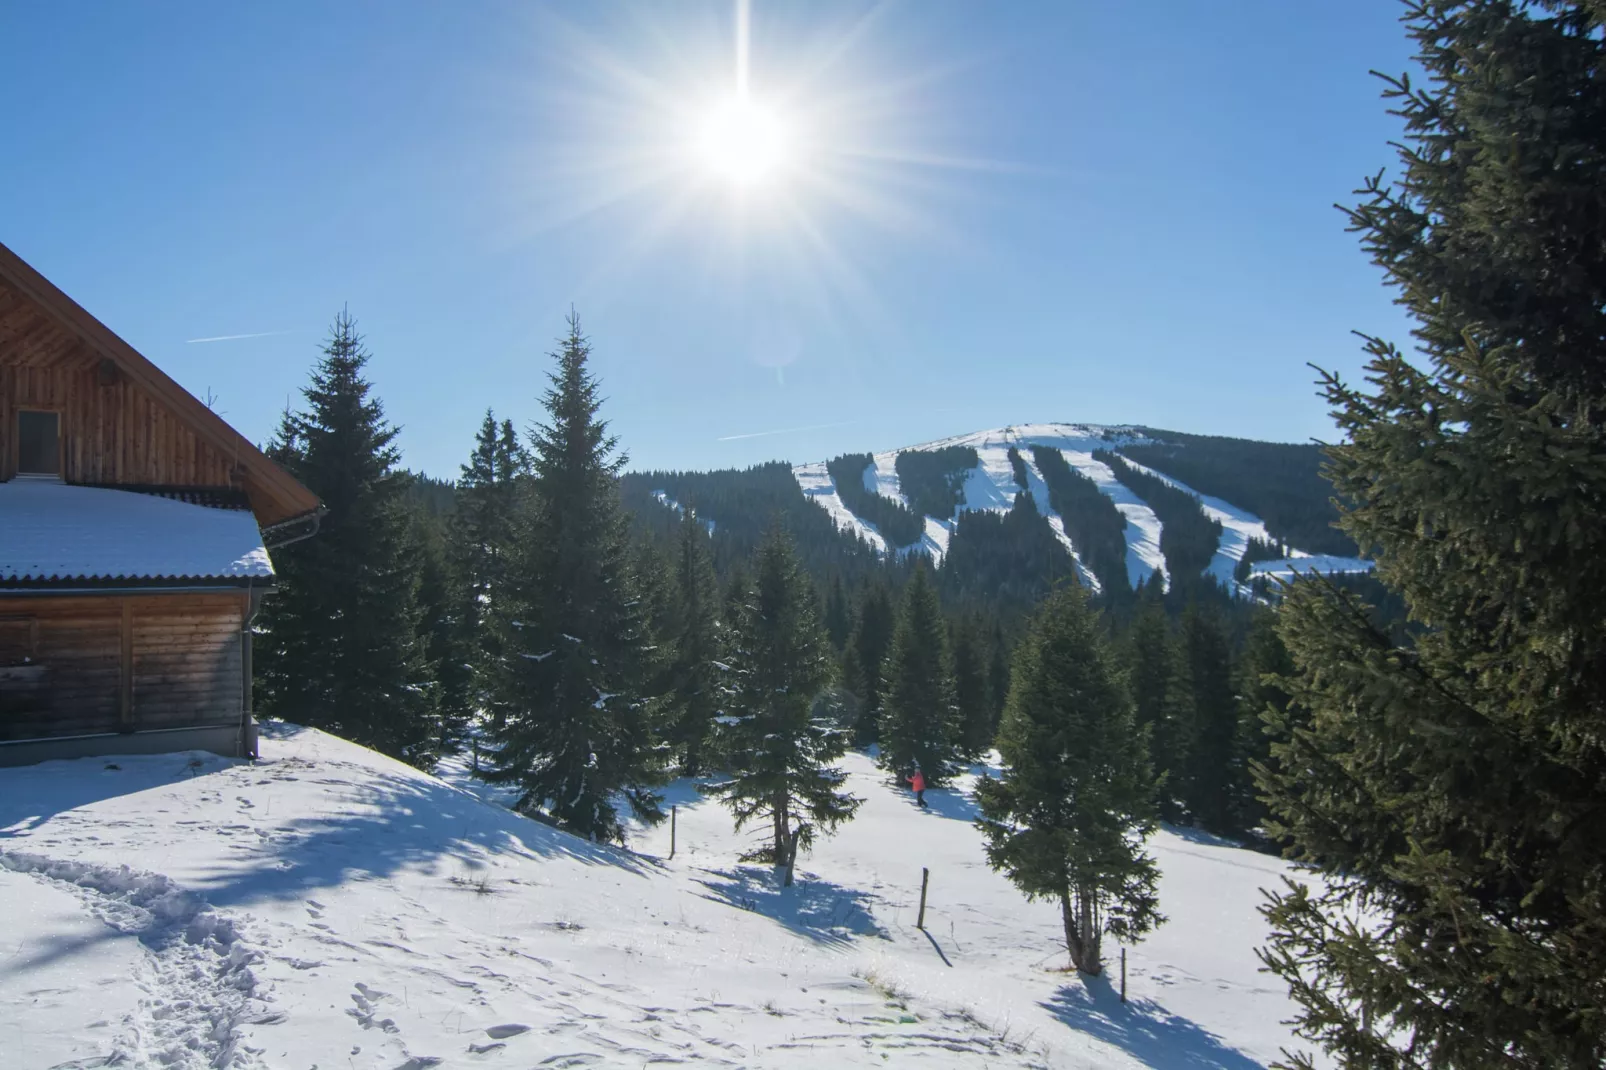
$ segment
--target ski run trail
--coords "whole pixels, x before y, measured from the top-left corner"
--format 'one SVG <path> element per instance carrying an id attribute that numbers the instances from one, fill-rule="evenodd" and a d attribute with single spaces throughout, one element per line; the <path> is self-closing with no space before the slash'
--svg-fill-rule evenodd
<path id="1" fill-rule="evenodd" d="M 934 450 L 950 446 L 974 447 L 979 463 L 965 474 L 954 516 L 946 518 L 923 517 L 924 531 L 918 543 L 894 548 L 874 525 L 858 517 L 844 504 L 823 461 L 795 466 L 794 474 L 805 495 L 828 512 L 837 527 L 857 534 L 880 553 L 924 552 L 940 568 L 961 511 L 1009 511 L 1020 488 L 1007 453 L 1015 446 L 1027 468 L 1027 491 L 1072 559 L 1084 584 L 1097 592 L 1099 581 L 1086 569 L 1061 517 L 1051 507 L 1048 491 L 1031 453 L 1033 445 L 1058 450 L 1073 470 L 1091 480 L 1123 516 L 1129 582 L 1135 589 L 1157 571 L 1168 586 L 1170 580 L 1160 545 L 1162 524 L 1150 506 L 1117 479 L 1110 467 L 1092 456 L 1097 449 L 1119 452 L 1123 446 L 1151 441 L 1133 428 L 1074 424 L 1029 424 L 995 429 L 924 443 L 909 449 Z M 1128 463 L 1199 499 L 1203 514 L 1222 523 L 1222 534 L 1207 573 L 1229 589 L 1247 598 L 1249 587 L 1238 584 L 1233 573 L 1251 538 L 1273 541 L 1260 517 L 1220 499 L 1200 494 L 1176 479 L 1126 458 Z M 1287 578 L 1303 572 L 1343 573 L 1371 570 L 1371 561 L 1311 553 L 1290 547 L 1288 559 L 1258 561 L 1251 566 L 1251 575 Z M 909 507 L 895 468 L 898 450 L 874 454 L 863 475 L 866 489 Z M 659 491 L 660 500 L 674 509 L 678 507 Z"/>
<path id="2" fill-rule="evenodd" d="M 1129 1003 L 1119 1002 L 1119 948 L 1109 945 L 1109 973 L 1092 979 L 1066 972 L 1055 904 L 1029 902 L 984 862 L 966 775 L 920 810 L 860 753 L 846 756 L 850 791 L 866 800 L 857 818 L 801 860 L 796 886 L 781 889 L 771 869 L 736 861 L 753 839 L 733 833 L 727 812 L 682 781 L 667 789 L 677 812 L 674 858 L 668 825 L 634 831 L 630 851 L 590 844 L 510 812 L 455 759 L 438 779 L 312 729 L 266 724 L 260 761 L 243 763 L 197 752 L 52 762 L 0 772 L 0 1065 L 7 1069 L 111 1067 L 423 1070 L 428 1067 L 835 1067 L 842 1066 L 1259 1068 L 1278 1055 L 1292 1007 L 1279 984 L 1257 970 L 1261 891 L 1297 873 L 1284 862 L 1185 830 L 1162 830 L 1150 843 L 1162 866 L 1161 906 L 1170 921 L 1128 954 Z M 915 928 L 922 866 L 931 872 L 925 931 Z"/>

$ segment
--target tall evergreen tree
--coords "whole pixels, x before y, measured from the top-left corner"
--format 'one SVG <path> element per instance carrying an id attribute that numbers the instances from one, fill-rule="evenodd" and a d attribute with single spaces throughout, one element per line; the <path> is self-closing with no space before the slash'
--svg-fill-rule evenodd
<path id="1" fill-rule="evenodd" d="M 843 650 L 847 642 L 853 622 L 846 592 L 839 572 L 833 572 L 826 600 L 824 623 L 828 636 L 834 648 L 839 652 Z"/>
<path id="2" fill-rule="evenodd" d="M 885 664 L 880 739 L 881 764 L 900 777 L 917 764 L 929 785 L 938 787 L 953 774 L 957 755 L 958 715 L 940 605 L 927 566 L 918 564 L 904 590 L 904 599 Z"/>
<path id="3" fill-rule="evenodd" d="M 1266 730 L 1268 717 L 1273 725 L 1283 723 L 1287 716 L 1290 699 L 1285 683 L 1296 669 L 1277 629 L 1277 614 L 1268 608 L 1260 607 L 1253 614 L 1242 653 L 1237 662 L 1239 680 L 1236 687 L 1239 700 L 1238 749 L 1245 771 L 1239 780 L 1233 802 L 1235 827 L 1241 831 L 1254 829 L 1263 824 L 1266 817 L 1265 807 L 1259 798 L 1252 771 L 1255 767 L 1269 765 L 1271 738 Z"/>
<path id="4" fill-rule="evenodd" d="M 1235 690 L 1231 647 L 1219 616 L 1210 608 L 1195 602 L 1184 611 L 1181 639 L 1191 717 L 1183 760 L 1180 794 L 1194 822 L 1220 835 L 1237 831 L 1233 822 L 1237 801 L 1248 784 L 1248 773 L 1239 747 L 1239 705 Z"/>
<path id="5" fill-rule="evenodd" d="M 1183 786 L 1188 769 L 1190 728 L 1194 722 L 1192 693 L 1181 652 L 1173 637 L 1163 603 L 1163 592 L 1158 584 L 1145 584 L 1139 594 L 1138 608 L 1125 637 L 1126 666 L 1137 724 L 1149 733 L 1152 766 L 1157 776 L 1157 798 L 1160 817 L 1175 822 L 1183 818 Z"/>
<path id="6" fill-rule="evenodd" d="M 529 457 L 518 441 L 510 420 L 497 425 L 492 411 L 487 409 L 469 461 L 463 465 L 456 487 L 456 507 L 449 521 L 450 554 L 463 604 L 459 611 L 470 649 L 468 660 L 473 669 L 473 704 L 490 712 L 493 722 L 501 722 L 501 712 L 495 701 L 493 682 L 501 664 L 500 640 L 489 624 L 492 604 L 502 595 L 509 561 L 513 552 L 514 520 L 529 469 Z"/>
<path id="7" fill-rule="evenodd" d="M 996 726 L 1000 723 L 1010 684 L 1009 662 L 1011 654 L 1011 648 L 1000 623 L 995 620 L 990 634 L 988 676 L 989 693 L 996 736 Z"/>
<path id="8" fill-rule="evenodd" d="M 1135 723 L 1129 701 L 1098 622 L 1080 588 L 1062 587 L 1041 606 L 1018 650 L 1010 693 L 998 739 L 1004 778 L 979 780 L 976 790 L 988 864 L 1006 874 L 1030 899 L 1049 898 L 1059 902 L 1070 961 L 1080 972 L 1097 975 L 1102 969 L 1102 939 L 1105 934 L 1132 941 L 1162 922 L 1156 892 L 1158 866 L 1142 845 L 1154 829 L 1153 780 L 1146 754 L 1146 733 Z"/>
<path id="9" fill-rule="evenodd" d="M 643 608 L 637 596 L 626 517 L 619 502 L 616 476 L 626 460 L 598 414 L 602 403 L 597 382 L 587 367 L 591 350 L 573 314 L 543 401 L 549 421 L 532 430 L 533 479 L 516 520 L 503 597 L 492 602 L 493 624 L 502 649 L 493 695 L 505 716 L 492 735 L 499 747 L 490 779 L 519 786 L 518 808 L 595 840 L 621 840 L 624 834 L 613 799 L 621 794 L 638 816 L 654 821 L 662 817 L 654 787 L 662 778 L 663 755 L 654 739 L 644 676 L 647 641 Z"/>
<path id="10" fill-rule="evenodd" d="M 856 745 L 864 746 L 876 741 L 878 734 L 881 700 L 883 663 L 890 645 L 896 620 L 896 613 L 888 590 L 881 582 L 873 582 L 863 595 L 844 656 L 844 674 L 846 686 L 860 704 L 854 732 Z"/>
<path id="11" fill-rule="evenodd" d="M 950 626 L 950 646 L 958 727 L 958 739 L 960 752 L 969 757 L 979 756 L 993 747 L 997 729 L 985 648 L 978 635 L 974 621 L 967 617 L 954 618 Z"/>
<path id="12" fill-rule="evenodd" d="M 716 716 L 721 708 L 721 639 L 717 605 L 718 591 L 707 548 L 708 534 L 689 506 L 681 521 L 671 579 L 672 602 L 668 627 L 661 640 L 668 646 L 668 677 L 665 698 L 666 736 L 680 762 L 683 775 L 698 775 L 705 767 Z"/>
<path id="13" fill-rule="evenodd" d="M 1319 886 L 1289 886 L 1267 908 L 1274 934 L 1263 956 L 1301 1005 L 1296 1028 L 1348 1068 L 1597 1068 L 1606 1064 L 1606 603 L 1606 125 L 1606 14 L 1598 2 L 1439 0 L 1407 8 L 1425 84 L 1394 83 L 1387 93 L 1406 127 L 1399 182 L 1371 181 L 1351 222 L 1417 322 L 1415 363 L 1382 340 L 1370 341 L 1366 389 L 1325 383 L 1345 439 L 1329 452 L 1345 532 L 1375 552 L 1378 579 L 1405 599 L 1414 628 L 1401 638 L 1376 627 L 1357 597 L 1316 580 L 1298 582 L 1279 611 L 1279 628 L 1295 664 L 1289 708 L 1262 780 L 1277 833 L 1324 875 Z"/>
<path id="14" fill-rule="evenodd" d="M 830 681 L 832 670 L 828 642 L 819 623 L 810 584 L 800 571 L 788 539 L 777 525 L 759 549 L 752 586 L 747 589 L 735 621 L 731 665 L 733 678 L 727 721 L 720 730 L 720 751 L 732 777 L 706 789 L 724 800 L 733 813 L 738 831 L 756 819 L 770 822 L 770 843 L 749 857 L 770 861 L 783 870 L 783 883 L 790 886 L 798 852 L 809 847 L 818 831 L 829 831 L 852 817 L 861 801 L 841 790 L 846 774 L 829 764 L 846 752 L 847 733 L 813 717 L 814 700 Z"/>
<path id="15" fill-rule="evenodd" d="M 275 552 L 278 590 L 258 619 L 257 701 L 263 713 L 318 727 L 423 767 L 432 763 L 436 738 L 436 692 L 419 629 L 418 585 L 405 496 L 409 477 L 397 467 L 396 433 L 362 373 L 369 357 L 350 315 L 343 311 L 335 320 L 304 395 L 307 410 L 287 415 L 270 453 L 323 501 L 325 512 L 318 535 Z"/>
<path id="16" fill-rule="evenodd" d="M 419 629 L 429 673 L 435 682 L 437 701 L 437 750 L 443 753 L 454 751 L 464 739 L 475 708 L 473 659 L 473 633 L 466 616 L 468 604 L 460 577 L 452 565 L 440 519 L 415 506 L 411 511 L 410 539 L 418 588 Z"/>

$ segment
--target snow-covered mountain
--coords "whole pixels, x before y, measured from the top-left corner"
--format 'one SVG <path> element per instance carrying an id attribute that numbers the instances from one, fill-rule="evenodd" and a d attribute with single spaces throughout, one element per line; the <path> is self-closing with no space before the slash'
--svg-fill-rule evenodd
<path id="1" fill-rule="evenodd" d="M 849 790 L 866 799 L 858 817 L 803 858 L 798 885 L 781 889 L 769 868 L 737 864 L 749 838 L 733 834 L 729 814 L 683 781 L 668 788 L 678 813 L 674 856 L 669 826 L 634 830 L 633 851 L 597 846 L 509 812 L 458 764 L 438 779 L 317 731 L 268 724 L 257 763 L 193 753 L 55 762 L 0 772 L 0 1050 L 8 1067 L 364 1068 L 645 1066 L 802 1067 L 1260 1068 L 1278 1055 L 1292 1006 L 1281 986 L 1258 972 L 1254 950 L 1266 937 L 1258 890 L 1300 874 L 1286 863 L 1186 830 L 1162 830 L 1149 843 L 1161 866 L 1160 907 L 1170 920 L 1127 956 L 1128 1003 L 1120 1003 L 1117 949 L 1105 979 L 1066 974 L 1056 905 L 1028 902 L 984 861 L 967 775 L 951 789 L 927 791 L 931 810 L 919 810 L 859 753 L 845 758 Z M 931 872 L 924 931 L 915 927 L 923 866 Z"/>
<path id="2" fill-rule="evenodd" d="M 825 461 L 798 465 L 792 470 L 805 495 L 828 513 L 839 529 L 857 535 L 882 553 L 924 552 L 939 566 L 947 553 L 960 514 L 967 511 L 1008 512 L 1020 492 L 1028 492 L 1055 535 L 1076 562 L 1083 582 L 1097 589 L 1100 581 L 1086 568 L 1081 551 L 1054 505 L 1032 447 L 1057 450 L 1073 471 L 1091 481 L 1124 518 L 1127 582 L 1135 588 L 1157 571 L 1169 581 L 1162 545 L 1164 526 L 1155 509 L 1094 454 L 1098 451 L 1114 452 L 1134 468 L 1194 497 L 1202 514 L 1221 524 L 1221 533 L 1206 572 L 1226 589 L 1243 590 L 1234 575 L 1252 540 L 1286 547 L 1286 556 L 1252 562 L 1248 579 L 1314 570 L 1339 573 L 1369 571 L 1371 563 L 1357 557 L 1303 549 L 1268 528 L 1266 521 L 1249 509 L 1198 490 L 1163 471 L 1127 455 L 1132 447 L 1169 447 L 1179 455 L 1190 449 L 1202 454 L 1209 449 L 1208 440 L 1133 427 L 1054 423 L 1020 425 L 988 430 L 873 454 L 862 476 L 865 491 L 913 509 L 901 488 L 896 459 L 904 452 L 933 452 L 957 446 L 974 450 L 976 464 L 959 474 L 959 498 L 951 515 L 922 517 L 924 529 L 919 540 L 897 546 L 869 519 L 859 515 L 846 503 Z M 1012 449 L 1024 465 L 1024 486 L 1011 455 Z"/>

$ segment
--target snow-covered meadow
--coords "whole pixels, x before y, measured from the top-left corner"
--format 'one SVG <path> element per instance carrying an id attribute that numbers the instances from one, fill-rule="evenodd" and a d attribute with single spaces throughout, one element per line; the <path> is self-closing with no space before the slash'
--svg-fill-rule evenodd
<path id="1" fill-rule="evenodd" d="M 920 811 L 861 755 L 849 755 L 850 790 L 866 799 L 857 819 L 802 860 L 798 885 L 781 890 L 768 869 L 736 862 L 748 839 L 733 834 L 727 814 L 682 781 L 669 789 L 679 814 L 673 859 L 668 825 L 636 832 L 629 851 L 591 845 L 508 812 L 452 762 L 439 780 L 314 730 L 269 725 L 255 764 L 195 753 L 77 760 L 0 771 L 0 1042 L 6 1068 L 110 1066 L 356 1068 L 708 1065 L 744 1067 L 1260 1067 L 1278 1054 L 1291 1006 L 1277 981 L 1257 971 L 1260 892 L 1290 871 L 1284 862 L 1184 831 L 1157 835 L 1164 928 L 1128 953 L 1129 1003 L 1119 1003 L 1117 970 L 1095 981 L 1064 973 L 1055 906 L 1028 903 L 984 862 L 965 780 Z M 932 871 L 925 930 L 915 928 L 922 866 Z"/>

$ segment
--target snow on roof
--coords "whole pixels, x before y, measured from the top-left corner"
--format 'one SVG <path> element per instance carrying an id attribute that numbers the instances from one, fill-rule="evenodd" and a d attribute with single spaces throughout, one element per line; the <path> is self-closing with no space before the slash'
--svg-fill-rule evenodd
<path id="1" fill-rule="evenodd" d="M 230 578 L 272 577 L 273 570 L 254 516 L 249 510 L 217 508 L 186 503 L 146 493 L 82 486 L 22 477 L 0 484 L 0 583 L 17 580 Z"/>

